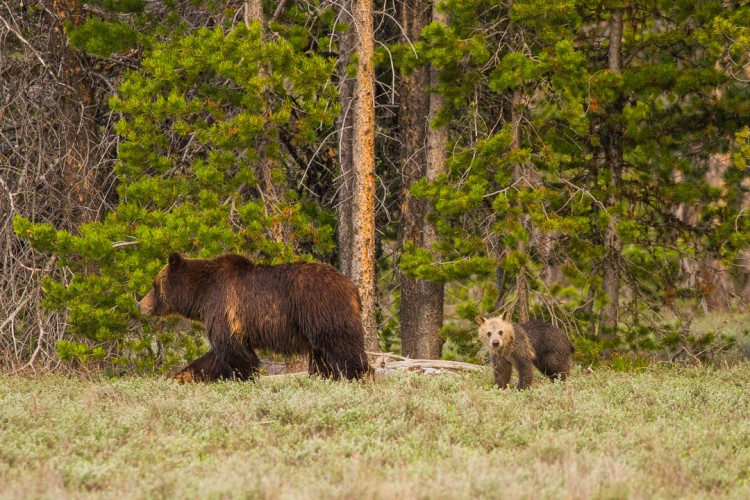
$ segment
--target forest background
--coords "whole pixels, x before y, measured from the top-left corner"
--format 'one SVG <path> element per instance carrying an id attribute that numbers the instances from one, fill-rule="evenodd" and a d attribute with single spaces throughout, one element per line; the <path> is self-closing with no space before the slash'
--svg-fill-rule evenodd
<path id="1" fill-rule="evenodd" d="M 576 344 L 579 363 L 596 363 L 605 352 L 611 362 L 631 362 L 637 356 L 702 362 L 735 347 L 748 355 L 747 331 L 697 327 L 705 313 L 743 313 L 750 298 L 748 163 L 750 159 L 750 8 L 740 1 L 453 1 L 290 0 L 264 1 L 33 0 L 0 5 L 0 246 L 3 270 L 0 280 L 0 367 L 10 372 L 25 368 L 102 368 L 115 373 L 166 372 L 205 349 L 201 328 L 183 321 L 140 318 L 135 307 L 172 250 L 203 258 L 236 251 L 264 264 L 311 258 L 335 265 L 354 280 L 362 295 L 368 351 L 394 350 L 410 357 L 476 359 L 478 348 L 470 321 L 477 315 L 513 309 L 515 318 L 542 317 L 563 327 Z"/>

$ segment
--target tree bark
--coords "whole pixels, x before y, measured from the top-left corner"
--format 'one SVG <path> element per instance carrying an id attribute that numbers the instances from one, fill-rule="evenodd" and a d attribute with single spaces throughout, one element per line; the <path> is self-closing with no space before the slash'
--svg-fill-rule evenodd
<path id="1" fill-rule="evenodd" d="M 519 322 L 525 322 L 529 321 L 529 293 L 528 284 L 527 267 L 524 263 L 520 268 L 516 277 L 516 285 L 518 316 Z M 511 148 L 515 150 L 520 149 L 521 145 L 520 128 L 522 117 L 522 112 L 523 100 L 520 91 L 515 91 L 513 98 L 511 114 L 512 132 L 512 141 Z M 531 173 L 526 171 L 525 166 L 520 164 L 515 166 L 513 174 L 514 181 L 519 185 L 523 187 L 529 187 L 531 184 Z M 527 253 L 527 244 L 521 240 L 517 246 L 517 251 L 525 256 Z"/>
<path id="2" fill-rule="evenodd" d="M 739 265 L 741 272 L 741 280 L 738 291 L 742 299 L 743 303 L 750 303 L 750 250 L 747 249 L 742 251 L 739 261 Z"/>
<path id="3" fill-rule="evenodd" d="M 352 166 L 354 162 L 352 147 L 353 141 L 353 113 L 355 78 L 348 76 L 347 68 L 355 49 L 355 33 L 351 30 L 340 34 L 339 57 L 337 72 L 339 76 L 339 95 L 341 110 L 337 122 L 338 132 L 338 158 L 340 173 L 337 182 L 337 246 L 340 270 L 347 276 L 352 276 L 353 246 L 353 195 L 354 183 Z"/>
<path id="4" fill-rule="evenodd" d="M 427 166 L 426 177 L 428 181 L 436 181 L 440 175 L 446 172 L 447 157 L 449 138 L 449 128 L 446 124 L 438 127 L 432 125 L 446 105 L 445 96 L 436 90 L 439 84 L 439 72 L 436 68 L 430 67 L 430 92 L 427 139 Z M 444 282 L 431 282 L 426 285 L 424 305 L 426 312 L 423 324 L 427 325 L 424 340 L 425 347 L 422 352 L 427 355 L 437 358 L 441 357 L 444 340 L 439 331 L 443 327 L 444 312 Z M 439 238 L 435 224 L 429 221 L 431 209 L 428 205 L 424 221 L 424 247 L 431 250 L 438 242 Z M 449 21 L 448 15 L 436 8 L 433 1 L 432 14 L 432 21 L 447 25 Z M 438 258 L 437 252 L 432 250 L 434 258 Z"/>
<path id="5" fill-rule="evenodd" d="M 437 86 L 437 75 L 435 70 L 426 65 L 421 65 L 408 74 L 402 74 L 399 128 L 402 145 L 400 153 L 400 162 L 402 169 L 401 205 L 402 209 L 398 240 L 400 250 L 409 242 L 419 248 L 430 249 L 437 240 L 436 229 L 426 220 L 430 210 L 428 200 L 418 200 L 411 197 L 410 189 L 415 182 L 424 177 L 433 181 L 445 168 L 445 154 L 448 135 L 448 128 L 431 129 L 430 124 L 444 104 L 444 98 L 439 93 L 429 93 L 428 86 Z M 443 283 L 414 278 L 399 272 L 401 298 L 399 311 L 401 323 L 402 353 L 410 358 L 437 359 L 441 357 L 444 340 L 440 334 L 443 320 Z M 403 31 L 403 43 L 408 44 L 415 42 L 420 36 L 422 30 L 435 18 L 446 22 L 429 0 L 406 0 L 401 3 L 401 20 Z"/>
<path id="6" fill-rule="evenodd" d="M 263 31 L 263 25 L 264 21 L 263 14 L 263 4 L 262 0 L 245 0 L 244 17 L 244 21 L 247 26 L 254 21 L 260 21 Z"/>
<path id="7" fill-rule="evenodd" d="M 348 89 L 345 82 L 342 89 L 342 135 L 340 140 L 341 150 L 341 164 L 338 238 L 343 271 L 347 273 L 358 287 L 362 304 L 362 320 L 365 331 L 365 346 L 368 351 L 377 351 L 379 346 L 376 317 L 375 246 L 375 168 L 374 145 L 374 44 L 372 0 L 347 0 L 342 10 L 342 18 L 351 25 L 350 32 L 342 37 L 340 47 L 342 58 L 340 76 L 348 79 L 346 69 L 351 62 L 356 66 L 356 75 L 351 83 L 351 96 L 347 95 Z M 351 58 L 356 54 L 356 62 Z M 352 128 L 347 129 L 349 122 Z"/>
<path id="8" fill-rule="evenodd" d="M 622 136 L 622 128 L 621 119 L 624 107 L 622 96 L 619 96 L 609 110 L 603 140 L 605 157 L 610 173 L 607 199 L 605 204 L 610 214 L 604 237 L 605 253 L 603 263 L 602 287 L 608 301 L 602 308 L 600 321 L 601 337 L 608 340 L 614 340 L 618 323 L 621 257 L 622 247 L 617 231 L 617 218 L 613 212 L 613 208 L 619 200 L 623 165 Z M 622 74 L 622 60 L 623 11 L 619 7 L 611 11 L 610 25 L 609 70 L 612 73 Z"/>

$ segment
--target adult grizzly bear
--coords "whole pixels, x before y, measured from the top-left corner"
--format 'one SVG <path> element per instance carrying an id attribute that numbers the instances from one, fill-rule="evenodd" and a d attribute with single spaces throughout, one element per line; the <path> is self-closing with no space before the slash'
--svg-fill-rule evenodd
<path id="1" fill-rule="evenodd" d="M 559 378 L 564 381 L 571 372 L 571 357 L 575 349 L 564 332 L 550 323 L 535 319 L 519 324 L 510 322 L 510 314 L 506 312 L 502 317 L 485 318 L 481 316 L 476 317 L 480 339 L 489 349 L 496 384 L 503 389 L 508 387 L 513 366 L 519 373 L 518 389 L 528 388 L 532 383 L 533 366 L 537 367 L 541 372 L 552 380 Z"/>
<path id="2" fill-rule="evenodd" d="M 229 254 L 210 259 L 191 259 L 174 252 L 154 281 L 152 289 L 138 304 L 141 313 L 162 316 L 177 314 L 204 323 L 211 348 L 208 353 L 192 362 L 174 377 L 181 382 L 237 378 L 243 380 L 256 376 L 260 363 L 254 349 L 266 349 L 283 354 L 309 354 L 309 372 L 325 377 L 355 379 L 362 377 L 369 369 L 364 347 L 364 332 L 360 317 L 361 305 L 357 287 L 337 270 L 327 265 L 301 262 L 271 266 L 254 264 L 242 256 Z"/>

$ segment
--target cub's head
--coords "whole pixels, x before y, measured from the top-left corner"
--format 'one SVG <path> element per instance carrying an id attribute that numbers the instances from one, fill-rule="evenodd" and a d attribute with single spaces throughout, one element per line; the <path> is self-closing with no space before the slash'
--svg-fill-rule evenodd
<path id="1" fill-rule="evenodd" d="M 489 318 L 478 316 L 475 320 L 479 327 L 478 333 L 481 341 L 491 350 L 502 350 L 513 341 L 515 335 L 515 331 L 510 320 L 510 313 L 506 312 L 501 316 Z"/>
<path id="2" fill-rule="evenodd" d="M 179 271 L 185 264 L 185 259 L 180 253 L 173 253 L 169 258 L 168 264 L 160 271 L 154 280 L 152 287 L 148 294 L 138 302 L 139 311 L 143 314 L 148 314 L 158 316 L 165 316 L 178 313 L 174 305 L 170 285 L 174 283 L 175 272 Z"/>

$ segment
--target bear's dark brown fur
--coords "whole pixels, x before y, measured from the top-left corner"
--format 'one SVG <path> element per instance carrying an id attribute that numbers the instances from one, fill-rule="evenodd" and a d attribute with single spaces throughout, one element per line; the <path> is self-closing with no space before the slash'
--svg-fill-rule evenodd
<path id="1" fill-rule="evenodd" d="M 571 371 L 571 357 L 574 351 L 574 347 L 564 332 L 552 324 L 539 320 L 533 319 L 521 324 L 511 323 L 507 312 L 501 317 L 485 318 L 480 316 L 475 319 L 479 326 L 480 339 L 489 350 L 496 384 L 503 389 L 508 387 L 513 366 L 519 372 L 518 389 L 525 389 L 531 385 L 534 365 L 551 380 L 558 378 L 565 381 Z"/>
<path id="2" fill-rule="evenodd" d="M 282 354 L 309 354 L 309 372 L 324 377 L 358 379 L 368 372 L 368 364 L 364 348 L 364 332 L 360 317 L 361 303 L 357 289 L 353 283 L 336 269 L 326 265 L 314 263 L 293 263 L 274 266 L 258 265 L 239 255 L 225 255 L 211 259 L 189 259 L 175 252 L 155 279 L 152 289 L 138 304 L 141 313 L 162 316 L 177 314 L 204 323 L 211 348 L 208 353 L 194 361 L 175 376 L 182 382 L 236 378 L 244 380 L 256 376 L 260 364 L 255 349 L 266 349 Z"/>

